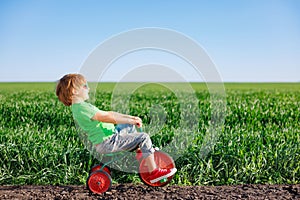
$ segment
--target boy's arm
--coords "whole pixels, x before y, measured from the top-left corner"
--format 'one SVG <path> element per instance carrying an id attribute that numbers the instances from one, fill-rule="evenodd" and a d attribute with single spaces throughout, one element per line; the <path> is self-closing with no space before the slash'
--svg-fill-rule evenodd
<path id="1" fill-rule="evenodd" d="M 108 123 L 119 124 L 129 124 L 136 125 L 139 127 L 143 126 L 142 125 L 142 120 L 138 117 L 123 114 L 111 111 L 104 111 L 100 110 L 91 118 L 94 120 L 95 120 Z"/>

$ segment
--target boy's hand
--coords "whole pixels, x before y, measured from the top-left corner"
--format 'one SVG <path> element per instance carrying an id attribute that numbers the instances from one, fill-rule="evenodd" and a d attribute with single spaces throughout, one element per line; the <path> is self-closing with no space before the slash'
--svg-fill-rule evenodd
<path id="1" fill-rule="evenodd" d="M 133 117 L 133 120 L 132 118 L 134 125 L 135 125 L 139 128 L 142 127 L 142 122 L 141 118 L 137 117 Z"/>

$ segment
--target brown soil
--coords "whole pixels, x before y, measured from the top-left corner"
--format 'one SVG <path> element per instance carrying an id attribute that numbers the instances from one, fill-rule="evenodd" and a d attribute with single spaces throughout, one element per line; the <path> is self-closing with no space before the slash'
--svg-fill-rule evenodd
<path id="1" fill-rule="evenodd" d="M 85 186 L 0 186 L 0 199 L 52 199 L 59 200 L 63 199 L 67 200 L 72 199 L 126 199 L 130 200 L 135 199 L 204 199 L 228 199 L 232 200 L 237 199 L 256 199 L 254 200 L 263 199 L 273 200 L 284 199 L 300 199 L 300 184 L 296 185 L 248 185 L 226 186 L 169 186 L 158 188 L 151 187 L 144 185 L 122 184 L 117 185 L 113 185 L 110 191 L 100 195 L 96 195 L 89 193 Z"/>
<path id="2" fill-rule="evenodd" d="M 168 186 L 159 188 L 149 187 L 145 185 L 123 184 L 113 185 L 110 191 L 100 195 L 91 194 L 86 188 L 85 186 L 13 186 L 0 186 L 0 199 L 75 199 L 153 199 L 275 199 L 300 199 L 300 185 L 248 185 L 226 186 Z"/>

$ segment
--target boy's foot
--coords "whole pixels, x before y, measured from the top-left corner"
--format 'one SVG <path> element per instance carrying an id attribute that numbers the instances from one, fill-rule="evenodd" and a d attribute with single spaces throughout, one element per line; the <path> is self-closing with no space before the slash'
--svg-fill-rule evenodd
<path id="1" fill-rule="evenodd" d="M 163 169 L 157 168 L 159 169 L 156 169 L 152 172 L 151 173 L 149 177 L 151 183 L 154 183 L 159 181 L 165 178 L 167 178 L 175 174 L 177 170 L 176 168 L 168 169 Z"/>

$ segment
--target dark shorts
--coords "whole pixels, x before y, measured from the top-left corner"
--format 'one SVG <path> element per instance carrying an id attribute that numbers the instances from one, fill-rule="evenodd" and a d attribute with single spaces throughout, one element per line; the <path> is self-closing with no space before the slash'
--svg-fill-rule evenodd
<path id="1" fill-rule="evenodd" d="M 96 145 L 96 150 L 98 153 L 105 154 L 117 152 L 127 151 L 131 151 L 140 148 L 143 154 L 143 157 L 146 157 L 153 153 L 154 151 L 150 137 L 147 133 L 141 132 L 137 132 L 135 126 L 127 124 L 120 124 L 116 126 L 116 130 L 114 134 L 112 136 L 105 140 L 101 143 Z"/>

